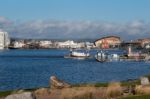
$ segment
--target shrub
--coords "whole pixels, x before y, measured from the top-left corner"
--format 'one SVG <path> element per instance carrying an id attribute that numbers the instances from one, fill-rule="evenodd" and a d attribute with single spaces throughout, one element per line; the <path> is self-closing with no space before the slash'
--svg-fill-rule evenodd
<path id="1" fill-rule="evenodd" d="M 63 89 L 61 95 L 61 99 L 103 99 L 101 98 L 105 99 L 107 99 L 102 97 L 106 96 L 104 94 L 104 90 L 102 89 L 97 88 L 93 87 L 77 87 L 79 88 L 75 87 L 77 88 L 71 88 Z"/>
<path id="2" fill-rule="evenodd" d="M 136 94 L 145 94 L 150 95 L 150 86 L 143 86 L 140 85 L 136 86 L 135 90 Z"/>
<path id="3" fill-rule="evenodd" d="M 111 82 L 108 86 L 106 92 L 107 97 L 116 97 L 121 96 L 123 92 L 122 89 L 121 84 L 118 82 Z"/>

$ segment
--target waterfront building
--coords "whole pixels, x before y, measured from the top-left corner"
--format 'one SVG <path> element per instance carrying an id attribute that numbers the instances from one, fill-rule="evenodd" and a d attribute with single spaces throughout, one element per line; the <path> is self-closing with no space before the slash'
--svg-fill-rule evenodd
<path id="1" fill-rule="evenodd" d="M 69 41 L 62 42 L 58 42 L 57 44 L 58 48 L 77 48 L 78 44 L 71 40 L 67 40 Z"/>
<path id="2" fill-rule="evenodd" d="M 86 47 L 90 49 L 92 48 L 96 48 L 95 47 L 94 43 L 89 42 L 85 42 Z"/>
<path id="3" fill-rule="evenodd" d="M 110 48 L 115 48 L 119 46 L 120 46 L 121 42 L 121 41 L 120 37 L 114 36 L 106 36 L 108 37 L 104 37 L 99 39 L 94 42 L 96 47 L 99 48 L 107 49 Z"/>
<path id="4" fill-rule="evenodd" d="M 14 48 L 24 48 L 25 44 L 24 41 L 15 41 L 14 44 Z"/>
<path id="5" fill-rule="evenodd" d="M 76 48 L 85 48 L 86 47 L 86 43 L 84 42 L 79 42 L 78 44 L 77 42 Z"/>
<path id="6" fill-rule="evenodd" d="M 129 46 L 128 49 L 128 57 L 130 57 L 134 58 L 138 60 L 140 58 L 141 54 L 140 52 L 133 52 L 131 46 Z"/>
<path id="7" fill-rule="evenodd" d="M 52 46 L 52 42 L 50 41 L 46 41 L 48 40 L 44 41 L 40 41 L 39 43 L 39 46 L 42 48 L 50 48 Z"/>
<path id="8" fill-rule="evenodd" d="M 8 33 L 3 31 L 0 31 L 0 49 L 3 49 L 8 47 L 10 43 L 10 40 L 8 36 Z"/>
<path id="9" fill-rule="evenodd" d="M 136 41 L 140 43 L 142 47 L 146 47 L 145 46 L 150 44 L 150 38 L 146 38 L 142 39 L 139 39 Z"/>
<path id="10" fill-rule="evenodd" d="M 150 43 L 148 44 L 146 44 L 145 47 L 146 49 L 150 49 Z"/>

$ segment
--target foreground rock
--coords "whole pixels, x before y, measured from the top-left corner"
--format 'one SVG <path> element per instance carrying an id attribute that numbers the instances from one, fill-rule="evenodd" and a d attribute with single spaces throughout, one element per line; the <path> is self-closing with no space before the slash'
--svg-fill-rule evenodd
<path id="1" fill-rule="evenodd" d="M 58 89 L 50 90 L 47 88 L 43 88 L 36 90 L 34 93 L 34 94 L 36 98 L 37 99 L 60 99 L 61 91 L 61 89 Z"/>
<path id="2" fill-rule="evenodd" d="M 34 91 L 34 94 L 36 98 L 37 99 L 51 99 L 50 95 L 51 97 L 50 93 L 51 95 L 51 93 L 49 89 L 47 88 L 39 88 L 41 89 L 36 89 L 38 90 Z"/>
<path id="3" fill-rule="evenodd" d="M 53 89 L 58 89 L 67 88 L 71 87 L 71 85 L 65 82 L 60 80 L 54 76 L 51 76 L 50 79 L 50 88 Z"/>
<path id="4" fill-rule="evenodd" d="M 39 89 L 38 89 L 33 93 L 39 95 L 50 94 L 50 90 L 47 88 L 41 88 Z"/>
<path id="5" fill-rule="evenodd" d="M 26 92 L 18 94 L 13 94 L 6 97 L 5 99 L 35 99 L 34 95 L 30 92 Z"/>
<path id="6" fill-rule="evenodd" d="M 142 77 L 140 78 L 141 82 L 141 85 L 146 86 L 146 85 L 150 85 L 150 83 L 148 77 Z"/>

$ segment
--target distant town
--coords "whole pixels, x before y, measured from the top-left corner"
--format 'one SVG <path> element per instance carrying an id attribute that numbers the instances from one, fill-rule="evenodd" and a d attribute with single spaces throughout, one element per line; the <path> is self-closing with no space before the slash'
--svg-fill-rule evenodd
<path id="1" fill-rule="evenodd" d="M 116 36 L 112 36 L 102 37 L 98 39 L 96 39 L 92 41 L 84 41 L 66 40 L 51 40 L 45 39 L 47 40 L 37 39 L 14 39 L 9 37 L 7 32 L 0 31 L 0 49 L 6 49 L 4 48 L 13 49 L 87 49 L 120 49 L 127 48 L 128 46 L 132 46 L 133 48 L 140 49 L 150 49 L 150 38 L 144 38 L 132 40 L 127 42 L 128 41 L 123 41 L 120 37 Z"/>

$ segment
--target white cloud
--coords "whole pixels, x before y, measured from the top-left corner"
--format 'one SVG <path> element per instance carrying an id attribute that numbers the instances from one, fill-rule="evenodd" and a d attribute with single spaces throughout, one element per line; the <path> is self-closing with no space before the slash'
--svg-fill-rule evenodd
<path id="1" fill-rule="evenodd" d="M 30 38 L 99 38 L 103 36 L 111 35 L 115 35 L 120 36 L 125 39 L 134 38 L 147 37 L 149 36 L 150 38 L 150 23 L 142 21 L 134 21 L 126 23 L 116 23 L 97 21 L 72 21 L 46 20 L 39 20 L 31 21 L 20 23 L 14 22 L 4 17 L 0 17 L 0 28 L 9 32 L 11 36 L 11 37 Z"/>

